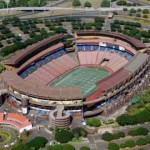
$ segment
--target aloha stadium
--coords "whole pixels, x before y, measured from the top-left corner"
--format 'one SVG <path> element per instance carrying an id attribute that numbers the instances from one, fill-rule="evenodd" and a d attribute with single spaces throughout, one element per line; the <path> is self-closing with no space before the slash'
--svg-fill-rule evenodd
<path id="1" fill-rule="evenodd" d="M 73 40 L 73 49 L 67 49 L 64 44 L 63 41 L 66 35 L 64 34 L 59 34 L 49 37 L 30 46 L 20 51 L 5 62 L 6 71 L 1 74 L 1 81 L 3 86 L 1 92 L 1 105 L 4 100 L 14 108 L 20 108 L 23 114 L 27 113 L 29 109 L 44 111 L 49 111 L 54 109 L 58 105 L 63 105 L 65 110 L 76 113 L 82 113 L 83 117 L 88 117 L 98 115 L 108 116 L 123 106 L 133 98 L 139 91 L 147 86 L 149 82 L 149 74 L 148 74 L 150 66 L 149 56 L 143 52 L 146 48 L 145 44 L 135 38 L 115 32 L 91 30 L 77 30 Z"/>

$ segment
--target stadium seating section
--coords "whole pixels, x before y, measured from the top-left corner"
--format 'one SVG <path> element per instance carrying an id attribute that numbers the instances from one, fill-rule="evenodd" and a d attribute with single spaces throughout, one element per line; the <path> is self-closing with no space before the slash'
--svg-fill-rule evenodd
<path id="1" fill-rule="evenodd" d="M 78 62 L 77 64 L 71 57 L 66 54 L 67 55 L 64 55 L 45 64 L 40 67 L 35 71 L 31 74 L 27 74 L 29 75 L 24 79 L 32 82 L 39 83 L 41 85 L 46 85 L 48 84 L 53 80 L 64 73 L 78 66 Z"/>
<path id="2" fill-rule="evenodd" d="M 88 65 L 99 66 L 99 65 L 103 68 L 105 68 L 111 73 L 116 71 L 126 64 L 128 61 L 128 60 L 115 53 L 111 52 L 113 53 L 106 51 L 91 51 L 93 52 L 85 51 L 87 52 L 83 51 L 85 52 L 78 52 L 78 56 L 80 63 L 80 65 L 84 65 L 82 66 Z"/>
<path id="3" fill-rule="evenodd" d="M 24 72 L 23 70 L 19 75 L 23 78 L 25 78 L 30 74 L 36 70 L 43 65 L 46 64 L 52 60 L 57 58 L 63 55 L 64 54 L 66 54 L 65 50 L 63 49 L 65 48 L 58 48 L 60 49 L 56 49 L 55 51 L 49 53 L 41 59 L 37 61 L 33 64 L 32 64 L 25 69 L 24 68 Z"/>
<path id="4" fill-rule="evenodd" d="M 104 43 L 106 44 L 102 46 L 98 45 L 93 45 L 85 43 L 79 44 L 78 42 L 77 47 L 78 51 L 92 51 L 96 50 L 101 51 L 107 51 L 114 52 L 124 57 L 129 60 L 134 56 L 128 52 L 124 49 L 121 50 L 118 45 L 108 43 Z"/>

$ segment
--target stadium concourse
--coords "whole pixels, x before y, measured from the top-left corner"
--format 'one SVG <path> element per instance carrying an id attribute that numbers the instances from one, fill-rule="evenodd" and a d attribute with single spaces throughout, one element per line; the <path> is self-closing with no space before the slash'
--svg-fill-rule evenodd
<path id="1" fill-rule="evenodd" d="M 149 72 L 150 64 L 149 55 L 139 52 L 147 47 L 140 41 L 122 34 L 116 33 L 92 30 L 83 30 L 75 32 L 74 48 L 75 46 L 74 52 L 70 53 L 67 49 L 62 41 L 65 36 L 66 35 L 60 34 L 52 36 L 22 50 L 4 63 L 7 69 L 1 76 L 1 80 L 3 83 L 5 91 L 0 95 L 6 95 L 6 100 L 12 107 L 16 107 L 27 113 L 27 110 L 32 109 L 39 111 L 46 112 L 51 110 L 58 105 L 63 105 L 67 111 L 82 113 L 84 117 L 87 117 L 100 114 L 106 116 L 107 116 L 117 110 L 131 100 L 139 90 L 145 88 L 149 82 Z M 22 102 L 28 101 L 25 106 Z"/>

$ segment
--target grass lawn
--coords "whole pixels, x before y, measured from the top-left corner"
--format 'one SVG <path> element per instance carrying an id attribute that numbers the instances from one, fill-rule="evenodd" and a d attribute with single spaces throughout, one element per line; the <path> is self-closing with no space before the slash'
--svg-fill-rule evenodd
<path id="1" fill-rule="evenodd" d="M 102 69 L 91 67 L 78 67 L 80 68 L 75 68 L 75 69 L 61 76 L 49 84 L 49 86 L 80 86 L 82 90 L 83 95 L 86 96 L 88 95 L 95 90 L 96 86 L 95 83 L 100 80 L 108 76 L 109 75 L 108 72 Z"/>

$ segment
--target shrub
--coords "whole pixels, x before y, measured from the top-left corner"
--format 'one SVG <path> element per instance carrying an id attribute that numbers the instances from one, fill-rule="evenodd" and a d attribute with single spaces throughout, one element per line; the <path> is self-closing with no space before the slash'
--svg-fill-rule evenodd
<path id="1" fill-rule="evenodd" d="M 87 125 L 91 126 L 98 127 L 102 124 L 101 123 L 100 119 L 96 118 L 91 118 L 86 120 Z"/>
<path id="2" fill-rule="evenodd" d="M 119 150 L 119 145 L 118 145 L 115 143 L 109 143 L 108 146 L 108 150 Z"/>
<path id="3" fill-rule="evenodd" d="M 70 131 L 62 129 L 63 130 L 56 131 L 55 136 L 55 140 L 61 143 L 66 143 L 72 140 L 73 136 L 73 135 Z"/>

